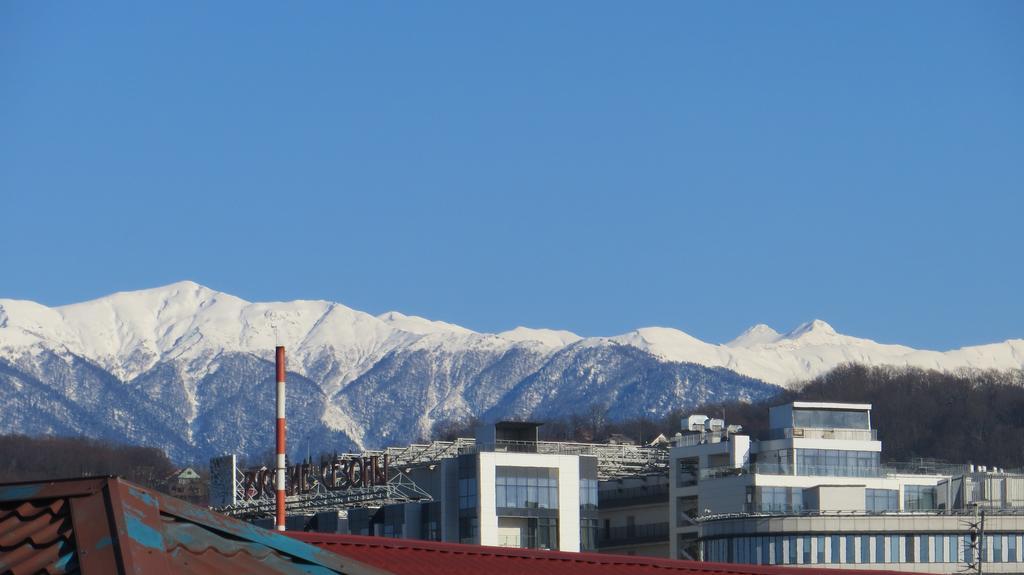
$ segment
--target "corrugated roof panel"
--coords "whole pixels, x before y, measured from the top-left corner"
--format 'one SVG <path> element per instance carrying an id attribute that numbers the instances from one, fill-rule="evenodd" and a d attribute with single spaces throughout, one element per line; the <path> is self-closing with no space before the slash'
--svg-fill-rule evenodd
<path id="1" fill-rule="evenodd" d="M 162 518 L 165 544 L 173 567 L 180 572 L 199 572 L 212 573 L 223 569 L 227 563 L 238 573 L 298 573 L 314 575 L 332 575 L 338 572 L 316 564 L 310 563 L 284 555 L 269 547 L 248 540 L 227 538 L 201 525 L 182 520 L 165 514 Z"/>
<path id="2" fill-rule="evenodd" d="M 0 502 L 0 573 L 15 575 L 43 573 L 60 574 L 78 572 L 77 556 L 73 539 L 73 530 L 65 499 L 43 499 L 34 501 L 14 501 Z"/>
<path id="3" fill-rule="evenodd" d="M 385 572 L 287 537 L 142 488 L 115 478 L 96 478 L 7 485 L 0 485 L 0 575 L 58 574 L 109 575 L 155 575 L 223 573 L 321 575 L 381 575 Z"/>
<path id="4" fill-rule="evenodd" d="M 592 553 L 577 553 L 520 549 L 347 535 L 311 533 L 288 533 L 292 537 L 313 544 L 343 556 L 402 575 L 499 575 L 528 573 L 532 575 L 667 575 L 671 573 L 701 575 L 805 575 L 810 572 L 807 567 L 787 566 L 768 566 L 714 563 Z M 840 569 L 828 569 L 831 575 L 896 575 L 891 571 L 864 571 Z"/>

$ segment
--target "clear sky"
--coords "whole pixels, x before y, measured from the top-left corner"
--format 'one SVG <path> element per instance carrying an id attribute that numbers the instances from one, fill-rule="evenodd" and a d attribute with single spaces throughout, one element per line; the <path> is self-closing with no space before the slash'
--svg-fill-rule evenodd
<path id="1" fill-rule="evenodd" d="M 493 332 L 521 325 L 569 329 L 584 335 L 610 335 L 647 325 L 673 326 L 708 341 L 725 341 L 760 321 L 783 331 L 812 318 L 826 319 L 843 333 L 923 347 L 948 348 L 1024 336 L 1024 2 L 596 2 L 24 2 L 0 2 L 0 296 L 61 304 L 188 279 L 252 300 L 329 299 L 373 313 L 397 310 Z"/>

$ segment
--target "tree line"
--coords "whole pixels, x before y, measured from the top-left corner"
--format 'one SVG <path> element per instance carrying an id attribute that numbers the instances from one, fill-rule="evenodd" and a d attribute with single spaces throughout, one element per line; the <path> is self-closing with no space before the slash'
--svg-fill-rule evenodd
<path id="1" fill-rule="evenodd" d="M 849 365 L 840 366 L 821 376 L 784 390 L 770 400 L 755 402 L 732 401 L 706 404 L 690 409 L 677 409 L 661 415 L 618 421 L 608 420 L 605 409 L 595 405 L 571 416 L 547 422 L 541 428 L 541 439 L 555 441 L 605 442 L 619 435 L 647 444 L 661 433 L 670 438 L 681 430 L 681 419 L 691 414 L 702 414 L 743 426 L 743 432 L 757 438 L 768 430 L 768 407 L 795 401 L 826 401 L 872 403 L 872 424 L 883 444 L 883 456 L 886 461 L 910 461 L 921 458 L 1011 468 L 1024 467 L 1024 371 L 964 370 L 945 372 L 908 367 Z M 471 437 L 478 421 L 442 424 L 437 430 L 437 438 Z"/>
<path id="2" fill-rule="evenodd" d="M 120 444 L 80 437 L 31 437 L 23 435 L 0 435 L 0 483 L 75 478 L 94 476 L 117 475 L 142 486 L 158 489 L 163 487 L 163 481 L 177 469 L 161 449 Z"/>

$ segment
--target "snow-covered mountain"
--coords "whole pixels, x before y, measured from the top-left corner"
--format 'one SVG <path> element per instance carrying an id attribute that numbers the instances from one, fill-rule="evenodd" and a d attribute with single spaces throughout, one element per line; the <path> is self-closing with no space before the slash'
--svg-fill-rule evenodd
<path id="1" fill-rule="evenodd" d="M 268 449 L 272 423 L 273 348 L 287 345 L 289 361 L 288 412 L 291 444 L 334 445 L 339 449 L 396 444 L 429 436 L 436 423 L 473 417 L 559 417 L 597 405 L 622 418 L 715 400 L 768 398 L 782 385 L 812 377 L 845 362 L 906 365 L 943 369 L 963 367 L 1020 368 L 1024 365 L 1024 340 L 939 353 L 839 335 L 823 321 L 810 322 L 784 335 L 758 325 L 725 345 L 708 344 L 672 328 L 645 328 L 610 338 L 584 338 L 565 331 L 519 328 L 497 334 L 478 333 L 456 325 L 392 312 L 374 316 L 325 300 L 257 304 L 186 281 L 155 289 L 120 293 L 85 303 L 51 308 L 30 301 L 0 300 L 0 432 L 80 434 L 161 446 L 178 459 L 202 458 L 228 450 L 255 455 Z"/>

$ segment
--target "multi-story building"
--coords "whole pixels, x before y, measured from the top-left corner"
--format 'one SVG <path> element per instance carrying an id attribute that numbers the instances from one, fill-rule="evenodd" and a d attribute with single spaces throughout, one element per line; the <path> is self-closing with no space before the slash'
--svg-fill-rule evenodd
<path id="1" fill-rule="evenodd" d="M 1014 479 L 964 475 L 962 466 L 882 466 L 880 459 L 882 446 L 872 425 L 870 404 L 796 402 L 771 408 L 769 415 L 770 428 L 765 438 L 753 439 L 721 421 L 695 415 L 686 421 L 687 433 L 679 435 L 670 453 L 671 556 L 678 558 L 702 558 L 709 561 L 772 564 L 802 564 L 830 567 L 882 568 L 923 572 L 950 572 L 981 557 L 990 561 L 987 572 L 1020 572 L 1022 516 L 1004 510 L 1018 499 Z M 989 507 L 985 538 L 979 547 L 970 547 L 968 524 L 974 520 L 971 504 L 986 487 L 991 495 L 996 485 L 1000 495 Z"/>

